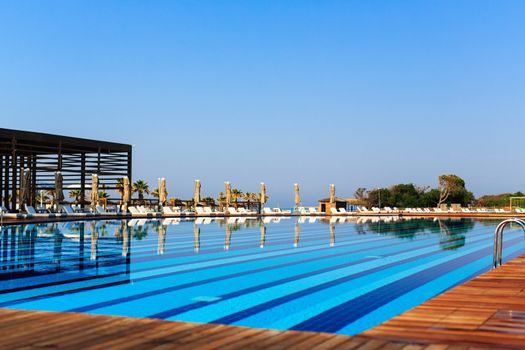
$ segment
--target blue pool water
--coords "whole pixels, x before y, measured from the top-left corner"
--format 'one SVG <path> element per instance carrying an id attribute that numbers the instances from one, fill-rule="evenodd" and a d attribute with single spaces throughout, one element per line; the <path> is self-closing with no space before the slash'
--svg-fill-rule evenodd
<path id="1" fill-rule="evenodd" d="M 335 219 L 330 220 L 289 218 L 277 219 L 267 218 L 263 221 L 255 219 L 139 220 L 54 223 L 3 227 L 0 236 L 0 307 L 36 310 L 66 311 L 236 325 L 265 328 L 319 331 L 347 334 L 356 334 L 376 325 L 490 269 L 492 260 L 493 234 L 497 222 L 462 219 L 402 219 L 397 220 Z M 525 252 L 523 233 L 512 228 L 505 232 L 504 255 L 506 260 Z"/>

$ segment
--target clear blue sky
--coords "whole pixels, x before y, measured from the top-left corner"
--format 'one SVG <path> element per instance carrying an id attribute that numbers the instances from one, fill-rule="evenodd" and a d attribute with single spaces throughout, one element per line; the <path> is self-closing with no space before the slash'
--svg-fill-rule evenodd
<path id="1" fill-rule="evenodd" d="M 283 206 L 292 203 L 293 182 L 299 181 L 305 205 L 328 194 L 329 184 L 335 182 L 338 196 L 351 196 L 358 186 L 370 188 L 404 182 L 435 186 L 438 174 L 455 173 L 463 177 L 476 195 L 524 189 L 523 132 L 525 124 L 525 1 L 407 1 L 218 1 L 0 1 L 0 126 L 130 143 L 134 145 L 134 175 L 154 183 L 159 176 L 167 177 L 170 196 L 191 198 L 194 179 L 202 179 L 204 194 L 217 195 L 226 179 L 244 190 L 258 191 L 260 181 L 266 181 L 272 202 Z"/>

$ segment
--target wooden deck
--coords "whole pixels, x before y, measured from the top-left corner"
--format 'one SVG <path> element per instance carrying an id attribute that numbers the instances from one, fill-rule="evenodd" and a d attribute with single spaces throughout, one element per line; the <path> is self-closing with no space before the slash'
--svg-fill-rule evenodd
<path id="1" fill-rule="evenodd" d="M 70 313 L 61 313 L 26 311 L 7 309 L 0 309 L 0 349 L 98 349 L 102 350 L 115 349 L 153 349 L 157 350 L 168 349 L 313 349 L 321 350 L 326 349 L 392 350 L 397 349 L 409 350 L 428 349 L 455 349 L 444 345 L 439 347 L 429 346 L 417 346 L 380 340 L 323 333 L 269 330 L 209 324 L 197 324 L 157 320 Z"/>
<path id="2" fill-rule="evenodd" d="M 525 349 L 525 254 L 494 270 L 488 272 L 464 284 L 454 288 L 426 302 L 421 305 L 363 333 L 362 335 L 386 340 L 415 342 L 421 344 L 437 342 L 450 344 L 505 348 Z"/>

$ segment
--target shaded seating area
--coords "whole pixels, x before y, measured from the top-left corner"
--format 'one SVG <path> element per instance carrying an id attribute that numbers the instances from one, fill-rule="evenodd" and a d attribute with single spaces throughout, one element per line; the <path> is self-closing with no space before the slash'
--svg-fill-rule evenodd
<path id="1" fill-rule="evenodd" d="M 79 191 L 78 204 L 84 208 L 91 204 L 88 196 L 91 186 L 92 176 L 97 175 L 101 188 L 108 192 L 117 190 L 118 179 L 125 177 L 131 178 L 132 145 L 110 142 L 57 135 L 0 128 L 0 203 L 8 213 L 25 213 L 32 216 L 41 215 L 33 208 L 40 207 L 37 195 L 45 191 L 52 193 L 53 212 L 48 214 L 58 216 L 63 214 L 72 215 L 74 211 L 69 211 L 70 207 L 60 208 L 61 203 L 65 205 L 63 191 L 74 189 Z M 56 191 L 57 181 L 61 185 L 60 191 Z"/>

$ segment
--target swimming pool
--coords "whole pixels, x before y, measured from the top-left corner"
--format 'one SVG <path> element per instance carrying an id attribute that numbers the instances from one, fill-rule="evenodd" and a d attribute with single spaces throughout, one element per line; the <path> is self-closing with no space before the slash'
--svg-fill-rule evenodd
<path id="1" fill-rule="evenodd" d="M 293 218 L 231 219 L 95 221 L 6 226 L 2 228 L 0 238 L 0 306 L 33 310 L 67 311 L 197 322 L 229 324 L 263 328 L 320 331 L 354 335 L 361 332 L 409 309 L 462 282 L 489 270 L 492 262 L 493 234 L 497 221 L 461 219 L 341 219 Z M 504 255 L 505 261 L 525 252 L 523 232 L 511 228 L 505 233 Z"/>

